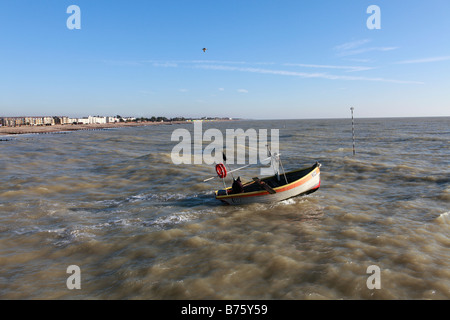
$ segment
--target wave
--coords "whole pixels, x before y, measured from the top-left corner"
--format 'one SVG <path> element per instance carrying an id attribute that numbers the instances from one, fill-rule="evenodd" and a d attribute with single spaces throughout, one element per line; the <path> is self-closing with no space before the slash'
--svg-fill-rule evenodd
<path id="1" fill-rule="evenodd" d="M 449 226 L 450 224 L 450 211 L 440 214 L 436 219 L 438 222 L 438 223 Z"/>

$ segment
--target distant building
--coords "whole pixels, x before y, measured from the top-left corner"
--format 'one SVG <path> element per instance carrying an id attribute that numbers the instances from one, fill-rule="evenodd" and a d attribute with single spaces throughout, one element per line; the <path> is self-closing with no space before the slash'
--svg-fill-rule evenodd
<path id="1" fill-rule="evenodd" d="M 84 117 L 82 118 L 78 118 L 78 119 L 77 123 L 80 124 L 89 124 L 89 119 L 88 117 Z"/>
<path id="2" fill-rule="evenodd" d="M 162 122 L 171 121 L 194 121 L 197 119 L 187 119 L 180 117 L 169 119 L 165 117 L 151 117 L 151 119 L 145 118 L 128 117 L 114 116 L 91 116 L 79 118 L 72 118 L 65 116 L 28 116 L 26 117 L 0 117 L 0 126 L 5 127 L 32 126 L 48 126 L 57 125 L 78 124 L 82 124 L 86 125 L 91 124 L 102 124 L 123 122 L 142 121 Z M 200 121 L 206 121 L 218 118 L 211 118 L 203 117 Z M 223 118 L 227 120 L 232 118 Z"/>
<path id="3" fill-rule="evenodd" d="M 62 116 L 60 117 L 61 119 L 61 123 L 64 124 L 70 124 L 69 119 L 67 116 Z"/>
<path id="4" fill-rule="evenodd" d="M 49 116 L 45 116 L 44 118 L 43 116 L 43 124 L 48 126 L 55 125 L 55 121 L 53 117 Z"/>
<path id="5" fill-rule="evenodd" d="M 25 125 L 25 117 L 3 117 L 1 121 L 3 126 L 13 127 Z"/>
<path id="6" fill-rule="evenodd" d="M 119 119 L 116 117 L 108 117 L 110 116 L 106 117 L 106 123 L 114 123 L 119 122 Z"/>

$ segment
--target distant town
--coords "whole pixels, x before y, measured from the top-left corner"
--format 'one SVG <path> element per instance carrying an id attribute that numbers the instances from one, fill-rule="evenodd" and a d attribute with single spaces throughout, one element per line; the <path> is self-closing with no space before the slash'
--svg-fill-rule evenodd
<path id="1" fill-rule="evenodd" d="M 205 121 L 224 120 L 233 120 L 232 118 L 224 117 L 226 118 L 213 117 L 191 118 L 177 117 L 173 118 L 159 117 L 154 117 L 149 118 L 141 117 L 123 117 L 119 115 L 114 116 L 91 116 L 79 118 L 72 118 L 65 116 L 54 116 L 32 117 L 0 117 L 0 127 L 9 127 L 32 126 L 41 126 L 64 125 L 77 125 L 100 124 L 127 122 L 164 122 L 187 121 L 192 121 L 201 120 Z"/>

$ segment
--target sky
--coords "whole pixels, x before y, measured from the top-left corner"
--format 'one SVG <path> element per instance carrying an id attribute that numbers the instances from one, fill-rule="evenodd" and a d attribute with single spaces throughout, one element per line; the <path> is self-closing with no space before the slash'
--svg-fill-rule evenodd
<path id="1" fill-rule="evenodd" d="M 71 117 L 98 115 L 189 117 L 224 117 L 260 119 L 346 118 L 350 116 L 350 107 L 355 107 L 355 117 L 399 117 L 450 116 L 450 0 L 370 0 L 346 1 L 324 0 L 311 1 L 267 0 L 135 0 L 131 1 L 77 0 L 0 0 L 0 116 L 26 116 L 65 115 Z M 66 12 L 71 5 L 78 6 L 80 15 L 73 11 Z M 379 7 L 379 13 L 367 9 L 373 5 Z"/>

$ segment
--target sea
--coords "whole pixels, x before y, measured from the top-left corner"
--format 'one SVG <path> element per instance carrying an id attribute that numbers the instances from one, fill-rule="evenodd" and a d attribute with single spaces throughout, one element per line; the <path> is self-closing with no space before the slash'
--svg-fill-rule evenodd
<path id="1" fill-rule="evenodd" d="M 184 129 L 194 134 L 194 124 L 157 125 L 41 134 L 9 135 L 0 137 L 0 299 L 143 300 L 448 300 L 450 295 L 450 117 L 410 118 L 354 119 L 355 155 L 353 151 L 352 119 L 282 120 L 246 120 L 203 123 L 202 130 L 217 129 L 225 135 L 227 129 L 279 129 L 279 150 L 284 171 L 310 167 L 317 161 L 321 164 L 321 186 L 317 192 L 272 204 L 226 205 L 214 198 L 214 191 L 223 187 L 223 180 L 216 178 L 203 182 L 207 178 L 216 176 L 214 164 L 174 164 L 171 155 L 178 142 L 172 140 L 175 129 Z M 258 164 L 234 172 L 245 182 L 260 174 Z M 231 171 L 243 165 L 231 162 L 226 164 Z M 224 181 L 230 187 L 230 173 Z M 210 143 L 204 140 L 203 149 Z"/>

